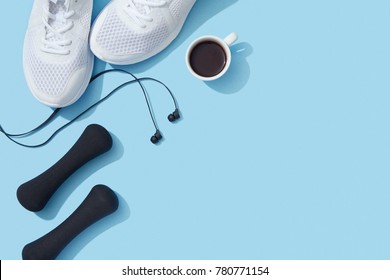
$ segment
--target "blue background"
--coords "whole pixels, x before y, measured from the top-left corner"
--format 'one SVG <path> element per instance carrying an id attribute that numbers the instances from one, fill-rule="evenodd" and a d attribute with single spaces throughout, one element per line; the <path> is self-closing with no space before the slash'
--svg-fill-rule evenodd
<path id="1" fill-rule="evenodd" d="M 124 89 L 61 133 L 48 146 L 38 149 L 28 149 L 16 146 L 0 134 L 1 176 L 0 201 L 0 259 L 20 259 L 23 246 L 49 231 L 65 219 L 81 202 L 94 185 L 102 183 L 114 189 L 120 197 L 120 207 L 118 212 L 88 229 L 63 251 L 59 259 L 389 259 L 390 251 L 390 109 L 389 81 L 390 73 L 390 1 L 335 0 L 319 1 L 198 0 L 178 38 L 164 52 L 145 62 L 124 68 L 140 76 L 151 76 L 160 79 L 169 85 L 179 101 L 184 119 L 173 126 L 165 118 L 173 110 L 171 101 L 161 87 L 151 83 L 147 84 L 156 116 L 166 140 L 157 147 L 148 142 L 154 131 L 139 89 L 134 85 Z M 33 1 L 4 1 L 0 22 L 2 65 L 0 71 L 1 83 L 0 120 L 6 131 L 19 132 L 33 128 L 51 113 L 51 109 L 37 102 L 29 92 L 23 75 L 22 56 L 23 39 Z M 26 211 L 18 202 L 15 193 L 19 185 L 41 173 L 59 159 L 73 144 L 87 125 L 92 123 L 102 124 L 112 133 L 114 140 L 113 150 L 83 167 L 72 176 L 55 195 L 44 210 L 37 214 Z M 216 82 L 204 83 L 193 78 L 186 69 L 184 58 L 187 46 L 197 37 L 208 34 L 224 37 L 234 30 L 240 38 L 233 48 L 233 64 L 226 76 Z M 93 85 L 76 104 L 64 110 L 49 127 L 24 141 L 33 144 L 45 140 L 55 129 L 129 77 L 112 73 Z M 109 1 L 95 1 L 94 18 Z M 96 60 L 95 73 L 112 66 Z"/>

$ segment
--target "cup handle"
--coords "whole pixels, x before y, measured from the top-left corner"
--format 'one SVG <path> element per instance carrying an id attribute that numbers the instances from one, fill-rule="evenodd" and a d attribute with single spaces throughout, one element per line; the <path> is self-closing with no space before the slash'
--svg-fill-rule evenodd
<path id="1" fill-rule="evenodd" d="M 224 40 L 227 45 L 230 46 L 238 39 L 238 35 L 234 32 L 232 33 L 225 38 Z"/>

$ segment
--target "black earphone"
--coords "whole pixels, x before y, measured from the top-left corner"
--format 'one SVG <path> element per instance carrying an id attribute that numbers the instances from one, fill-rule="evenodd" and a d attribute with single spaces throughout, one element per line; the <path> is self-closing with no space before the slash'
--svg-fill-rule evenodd
<path id="1" fill-rule="evenodd" d="M 151 138 L 151 142 L 154 144 L 156 144 L 163 138 L 160 131 L 158 130 L 156 130 L 156 132 Z"/>
<path id="2" fill-rule="evenodd" d="M 156 130 L 155 134 L 150 139 L 153 144 L 157 144 L 163 137 L 158 127 L 157 122 L 153 113 L 148 95 L 142 81 L 152 81 L 160 84 L 165 87 L 172 99 L 175 107 L 175 111 L 168 115 L 168 119 L 170 122 L 174 122 L 180 118 L 180 113 L 177 101 L 170 89 L 162 82 L 154 78 L 148 77 L 137 78 L 134 74 L 122 69 L 109 69 L 99 73 L 92 77 L 89 83 L 90 84 L 98 78 L 103 75 L 113 72 L 118 72 L 127 74 L 132 76 L 134 79 L 124 83 L 120 85 L 104 97 L 90 106 L 74 118 L 64 125 L 59 128 L 45 141 L 39 144 L 34 145 L 30 145 L 24 144 L 15 140 L 14 137 L 25 137 L 33 134 L 37 132 L 47 125 L 52 121 L 62 108 L 56 108 L 47 119 L 35 128 L 27 132 L 17 134 L 13 134 L 6 132 L 0 124 L 0 132 L 4 134 L 8 139 L 18 145 L 29 148 L 36 148 L 41 147 L 47 144 L 61 131 L 74 122 L 93 108 L 103 102 L 110 97 L 116 92 L 130 84 L 137 83 L 140 87 L 142 91 L 148 108 L 149 114 L 152 120 L 154 126 Z"/>
<path id="3" fill-rule="evenodd" d="M 174 122 L 179 119 L 180 119 L 180 114 L 178 109 L 174 109 L 176 110 L 172 113 L 168 115 L 168 119 L 170 122 Z"/>

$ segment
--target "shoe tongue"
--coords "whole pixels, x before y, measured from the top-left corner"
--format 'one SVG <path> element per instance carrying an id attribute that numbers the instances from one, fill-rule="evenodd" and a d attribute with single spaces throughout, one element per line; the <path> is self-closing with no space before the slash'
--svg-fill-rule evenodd
<path id="1" fill-rule="evenodd" d="M 69 5 L 69 1 L 67 0 L 50 0 L 48 1 L 56 5 L 58 2 L 66 2 L 64 3 L 66 7 L 67 6 Z"/>
<path id="2" fill-rule="evenodd" d="M 55 16 L 55 19 L 49 19 L 48 22 L 50 26 L 56 30 L 61 28 L 66 24 L 66 20 L 64 16 L 68 9 L 69 1 L 65 0 L 49 0 L 49 12 Z M 49 41 L 56 41 L 57 37 L 56 39 L 54 36 L 49 39 Z"/>
<path id="3" fill-rule="evenodd" d="M 139 1 L 134 1 L 134 3 L 137 9 L 141 14 L 146 15 L 144 14 L 149 14 L 150 12 L 151 11 L 149 6 L 143 4 L 138 2 Z M 151 3 L 155 3 L 160 1 L 162 0 L 148 0 L 147 2 Z"/>
<path id="4" fill-rule="evenodd" d="M 67 9 L 67 4 L 68 4 L 66 0 L 49 0 L 49 12 L 55 15 L 56 14 L 58 14 L 60 12 L 65 13 Z"/>

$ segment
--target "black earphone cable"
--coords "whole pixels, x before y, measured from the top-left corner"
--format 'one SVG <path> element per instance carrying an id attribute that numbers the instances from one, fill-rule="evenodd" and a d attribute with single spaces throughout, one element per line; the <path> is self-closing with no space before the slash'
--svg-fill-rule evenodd
<path id="1" fill-rule="evenodd" d="M 37 132 L 43 128 L 50 123 L 59 112 L 62 109 L 60 108 L 56 108 L 49 116 L 46 120 L 35 128 L 29 131 L 23 133 L 15 134 L 8 133 L 4 130 L 2 126 L 0 124 L 0 132 L 1 132 L 7 136 L 12 137 L 23 137 L 34 133 Z"/>
<path id="2" fill-rule="evenodd" d="M 135 75 L 128 71 L 121 69 L 107 69 L 97 74 L 91 78 L 90 83 L 90 84 L 98 78 L 103 75 L 114 72 L 124 73 L 130 75 L 134 78 L 134 82 L 137 82 L 141 88 L 148 108 L 149 114 L 151 118 L 156 131 L 158 130 L 158 126 L 152 109 L 150 100 L 149 100 L 147 92 L 144 86 L 141 82 L 141 79 L 137 78 Z M 153 79 L 148 77 L 147 79 Z"/>
<path id="3" fill-rule="evenodd" d="M 135 75 L 128 71 L 121 69 L 108 69 L 99 73 L 92 77 L 90 83 L 99 77 L 108 73 L 115 72 L 124 73 L 130 75 L 136 80 L 138 79 Z M 178 109 L 178 103 L 175 97 L 170 89 L 162 82 L 161 81 L 154 78 L 148 77 L 148 80 L 156 82 L 160 84 L 164 87 L 165 87 L 168 92 L 173 100 L 175 109 Z"/>
<path id="4" fill-rule="evenodd" d="M 78 115 L 68 122 L 53 132 L 53 134 L 45 141 L 39 144 L 33 145 L 28 145 L 17 141 L 8 135 L 5 136 L 13 142 L 21 146 L 28 148 L 38 148 L 43 146 L 47 144 L 60 132 L 67 127 L 73 123 L 78 119 L 88 112 L 93 108 L 97 106 L 113 95 L 116 92 L 122 88 L 126 86 L 135 82 L 136 82 L 136 80 L 132 80 L 122 84 L 113 90 L 111 92 L 101 99 L 93 104 Z M 144 79 L 146 78 L 141 78 Z"/>
<path id="5" fill-rule="evenodd" d="M 97 74 L 90 79 L 89 84 L 89 85 L 95 81 L 95 80 L 101 76 L 111 72 L 119 72 L 126 73 L 132 76 L 139 84 L 142 89 L 145 99 L 148 105 L 148 109 L 155 127 L 157 127 L 156 122 L 152 113 L 151 106 L 149 105 L 149 101 L 146 94 L 146 91 L 143 85 L 139 81 L 137 77 L 131 73 L 127 71 L 119 69 L 108 69 Z M 13 134 L 6 132 L 2 126 L 0 124 L 0 132 L 1 132 L 7 136 L 12 137 L 21 137 L 33 134 L 49 124 L 60 111 L 63 108 L 56 108 L 48 118 L 42 123 L 35 128 L 29 131 L 23 133 Z"/>
<path id="6" fill-rule="evenodd" d="M 167 90 L 171 96 L 174 102 L 175 108 L 178 111 L 178 105 L 176 100 L 173 94 L 169 88 L 162 82 L 156 79 L 150 77 L 146 77 L 138 78 L 130 72 L 120 69 L 109 69 L 99 73 L 92 77 L 89 83 L 90 84 L 94 81 L 101 76 L 111 72 L 118 72 L 125 73 L 131 75 L 134 79 L 126 82 L 120 85 L 113 90 L 104 97 L 98 101 L 93 104 L 71 120 L 59 128 L 45 141 L 39 144 L 33 145 L 28 145 L 17 141 L 12 137 L 21 137 L 29 135 L 34 133 L 38 131 L 51 122 L 61 109 L 61 108 L 55 109 L 51 115 L 41 124 L 35 128 L 27 132 L 18 134 L 13 134 L 7 133 L 0 124 L 0 131 L 10 140 L 16 144 L 28 148 L 38 148 L 43 146 L 47 144 L 61 131 L 70 125 L 93 108 L 97 106 L 106 100 L 119 90 L 128 85 L 132 84 L 136 82 L 140 85 L 148 108 L 149 113 L 157 133 L 160 134 L 157 123 L 155 119 L 147 93 L 142 81 L 147 81 L 147 80 L 156 82 L 164 86 Z"/>

